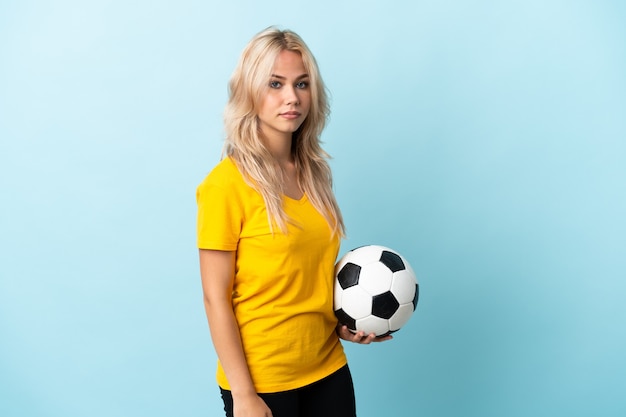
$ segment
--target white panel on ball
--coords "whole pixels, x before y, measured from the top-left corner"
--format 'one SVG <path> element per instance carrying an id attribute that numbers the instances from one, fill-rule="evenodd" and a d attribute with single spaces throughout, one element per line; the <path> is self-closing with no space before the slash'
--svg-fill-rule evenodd
<path id="1" fill-rule="evenodd" d="M 377 261 L 380 257 L 381 254 L 384 249 L 383 247 L 379 246 L 370 245 L 354 249 L 355 250 L 350 251 L 350 258 L 349 262 L 357 264 L 361 266 L 365 265 L 369 263 Z M 340 267 L 344 265 L 339 265 Z"/>
<path id="2" fill-rule="evenodd" d="M 343 291 L 341 298 L 341 308 L 354 319 L 357 319 L 365 317 L 371 314 L 372 304 L 372 296 L 369 294 L 359 286 L 353 286 Z"/>
<path id="3" fill-rule="evenodd" d="M 390 331 L 395 331 L 401 328 L 405 324 L 406 324 L 411 317 L 414 311 L 412 302 L 407 304 L 402 304 L 390 319 L 388 321 Z"/>
<path id="4" fill-rule="evenodd" d="M 378 336 L 385 334 L 389 331 L 389 327 L 388 320 L 384 319 L 371 315 L 362 319 L 356 320 L 356 326 L 357 330 L 362 330 L 366 334 L 374 333 Z"/>
<path id="5" fill-rule="evenodd" d="M 342 303 L 343 293 L 344 292 L 340 285 L 339 286 L 335 279 L 334 288 L 334 309 L 336 310 L 340 308 L 341 308 Z"/>
<path id="6" fill-rule="evenodd" d="M 400 304 L 408 303 L 412 303 L 416 289 L 416 280 L 411 270 L 403 270 L 394 273 L 391 285 L 391 291 L 394 295 Z M 405 265 L 409 265 L 406 262 Z"/>
<path id="7" fill-rule="evenodd" d="M 359 281 L 358 285 L 360 286 L 373 296 L 383 293 L 389 290 L 391 286 L 393 273 L 384 264 L 377 262 L 363 266 L 359 276 Z"/>

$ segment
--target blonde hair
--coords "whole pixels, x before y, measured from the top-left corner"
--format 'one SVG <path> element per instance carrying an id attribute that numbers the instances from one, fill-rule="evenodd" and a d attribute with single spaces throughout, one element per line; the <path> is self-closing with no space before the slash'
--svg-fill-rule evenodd
<path id="1" fill-rule="evenodd" d="M 256 35 L 245 48 L 229 83 L 229 98 L 224 115 L 226 138 L 224 153 L 234 161 L 248 183 L 262 195 L 266 206 L 270 227 L 273 232 L 275 224 L 285 234 L 289 220 L 283 208 L 284 182 L 281 169 L 261 140 L 257 108 L 267 90 L 275 61 L 281 51 L 287 50 L 299 53 L 309 77 L 311 96 L 311 106 L 307 117 L 292 137 L 292 153 L 296 166 L 298 184 L 313 205 L 327 221 L 332 232 L 344 236 L 345 228 L 342 216 L 332 190 L 332 174 L 327 160 L 331 157 L 321 148 L 320 137 L 330 112 L 326 90 L 314 57 L 302 39 L 294 32 L 271 27 Z"/>

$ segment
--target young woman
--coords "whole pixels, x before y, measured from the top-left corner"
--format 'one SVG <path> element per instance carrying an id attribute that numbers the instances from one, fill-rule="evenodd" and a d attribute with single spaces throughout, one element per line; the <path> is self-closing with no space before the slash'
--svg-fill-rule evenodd
<path id="1" fill-rule="evenodd" d="M 353 334 L 344 326 L 339 326 L 333 312 L 333 270 L 344 228 L 343 220 L 332 190 L 332 178 L 325 151 L 320 146 L 320 136 L 329 113 L 326 91 L 313 56 L 301 38 L 293 32 L 270 28 L 255 36 L 244 50 L 229 84 L 229 99 L 225 112 L 225 157 L 198 187 L 198 241 L 205 307 L 212 339 L 218 358 L 217 379 L 228 416 L 243 417 L 355 416 L 354 389 L 340 338 L 353 342 L 366 344 L 391 338 L 376 339 L 375 335 Z"/>

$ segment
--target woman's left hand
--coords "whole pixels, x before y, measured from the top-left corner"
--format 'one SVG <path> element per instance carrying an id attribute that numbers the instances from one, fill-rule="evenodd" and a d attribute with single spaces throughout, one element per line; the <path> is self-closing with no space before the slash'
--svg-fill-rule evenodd
<path id="1" fill-rule="evenodd" d="M 337 332 L 340 338 L 344 340 L 360 344 L 369 344 L 373 342 L 381 342 L 393 339 L 393 337 L 390 335 L 378 337 L 373 333 L 367 335 L 362 331 L 355 333 L 351 332 L 346 325 L 340 325 L 340 323 L 337 327 Z"/>

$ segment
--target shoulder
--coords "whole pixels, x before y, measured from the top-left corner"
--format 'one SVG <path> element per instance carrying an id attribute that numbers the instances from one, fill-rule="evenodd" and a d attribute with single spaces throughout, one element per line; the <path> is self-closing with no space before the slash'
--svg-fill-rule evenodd
<path id="1" fill-rule="evenodd" d="M 223 188 L 232 188 L 245 183 L 241 174 L 237 167 L 230 157 L 226 157 L 218 163 L 204 179 L 198 188 L 204 188 L 212 186 Z"/>

